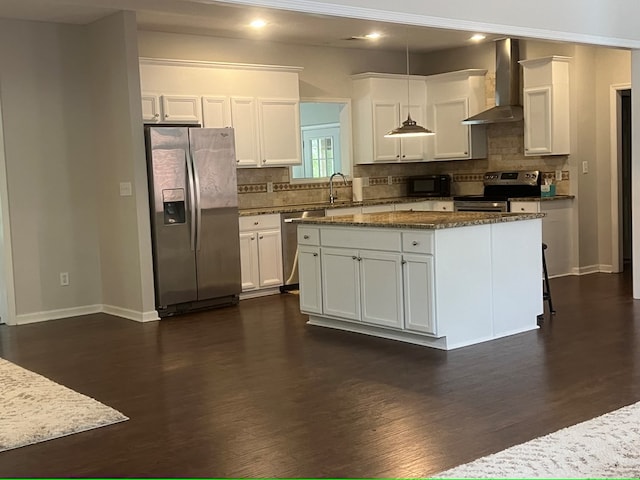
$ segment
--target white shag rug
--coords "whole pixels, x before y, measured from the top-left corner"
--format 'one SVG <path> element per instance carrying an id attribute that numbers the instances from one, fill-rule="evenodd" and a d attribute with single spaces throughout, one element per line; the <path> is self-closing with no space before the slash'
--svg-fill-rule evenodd
<path id="1" fill-rule="evenodd" d="M 612 478 L 640 478 L 640 402 L 573 426 L 565 428 L 547 435 L 437 474 L 433 478 Z"/>
<path id="2" fill-rule="evenodd" d="M 0 451 L 12 449 L 128 420 L 123 414 L 95 400 L 56 383 L 42 376 L 0 358 Z"/>

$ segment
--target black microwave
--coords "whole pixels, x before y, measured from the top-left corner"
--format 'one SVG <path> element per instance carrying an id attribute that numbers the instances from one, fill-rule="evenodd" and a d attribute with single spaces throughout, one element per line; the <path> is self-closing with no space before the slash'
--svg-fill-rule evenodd
<path id="1" fill-rule="evenodd" d="M 444 174 L 440 175 L 428 175 L 424 176 L 408 177 L 407 182 L 407 192 L 408 196 L 427 197 L 449 197 L 451 190 L 451 176 Z"/>

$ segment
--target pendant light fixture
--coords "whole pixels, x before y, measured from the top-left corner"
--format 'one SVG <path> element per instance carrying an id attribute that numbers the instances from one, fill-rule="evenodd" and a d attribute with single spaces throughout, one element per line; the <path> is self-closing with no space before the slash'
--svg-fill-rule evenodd
<path id="1" fill-rule="evenodd" d="M 383 136 L 386 138 L 402 138 L 428 136 L 435 135 L 435 132 L 419 125 L 410 117 L 410 81 L 409 58 L 408 33 L 407 35 L 406 50 L 407 78 L 407 95 L 408 99 L 407 104 L 407 119 L 402 124 L 402 125 L 390 131 Z"/>

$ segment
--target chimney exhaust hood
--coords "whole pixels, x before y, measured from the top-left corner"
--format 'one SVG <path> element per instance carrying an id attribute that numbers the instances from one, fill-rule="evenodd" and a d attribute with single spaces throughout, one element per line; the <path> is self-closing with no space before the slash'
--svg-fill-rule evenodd
<path id="1" fill-rule="evenodd" d="M 517 39 L 505 38 L 496 41 L 496 85 L 495 98 L 496 106 L 462 121 L 462 124 L 473 125 L 478 125 L 519 121 L 523 119 L 523 109 L 520 103 L 520 88 L 519 44 Z"/>

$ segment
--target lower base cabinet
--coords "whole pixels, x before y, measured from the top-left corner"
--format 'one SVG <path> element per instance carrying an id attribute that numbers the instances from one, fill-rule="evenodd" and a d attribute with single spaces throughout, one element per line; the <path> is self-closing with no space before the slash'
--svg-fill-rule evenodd
<path id="1" fill-rule="evenodd" d="M 240 244 L 242 291 L 245 292 L 277 287 L 283 284 L 282 246 L 279 215 L 260 215 L 254 216 L 240 217 Z"/>
<path id="2" fill-rule="evenodd" d="M 405 327 L 408 330 L 436 335 L 434 300 L 434 267 L 433 256 L 427 255 L 405 254 L 403 258 L 403 266 L 405 321 Z"/>
<path id="3" fill-rule="evenodd" d="M 298 248 L 299 284 L 300 282 L 299 296 L 300 308 L 304 311 L 314 313 L 322 313 L 321 274 L 320 247 L 314 246 L 308 246 L 300 245 Z"/>

